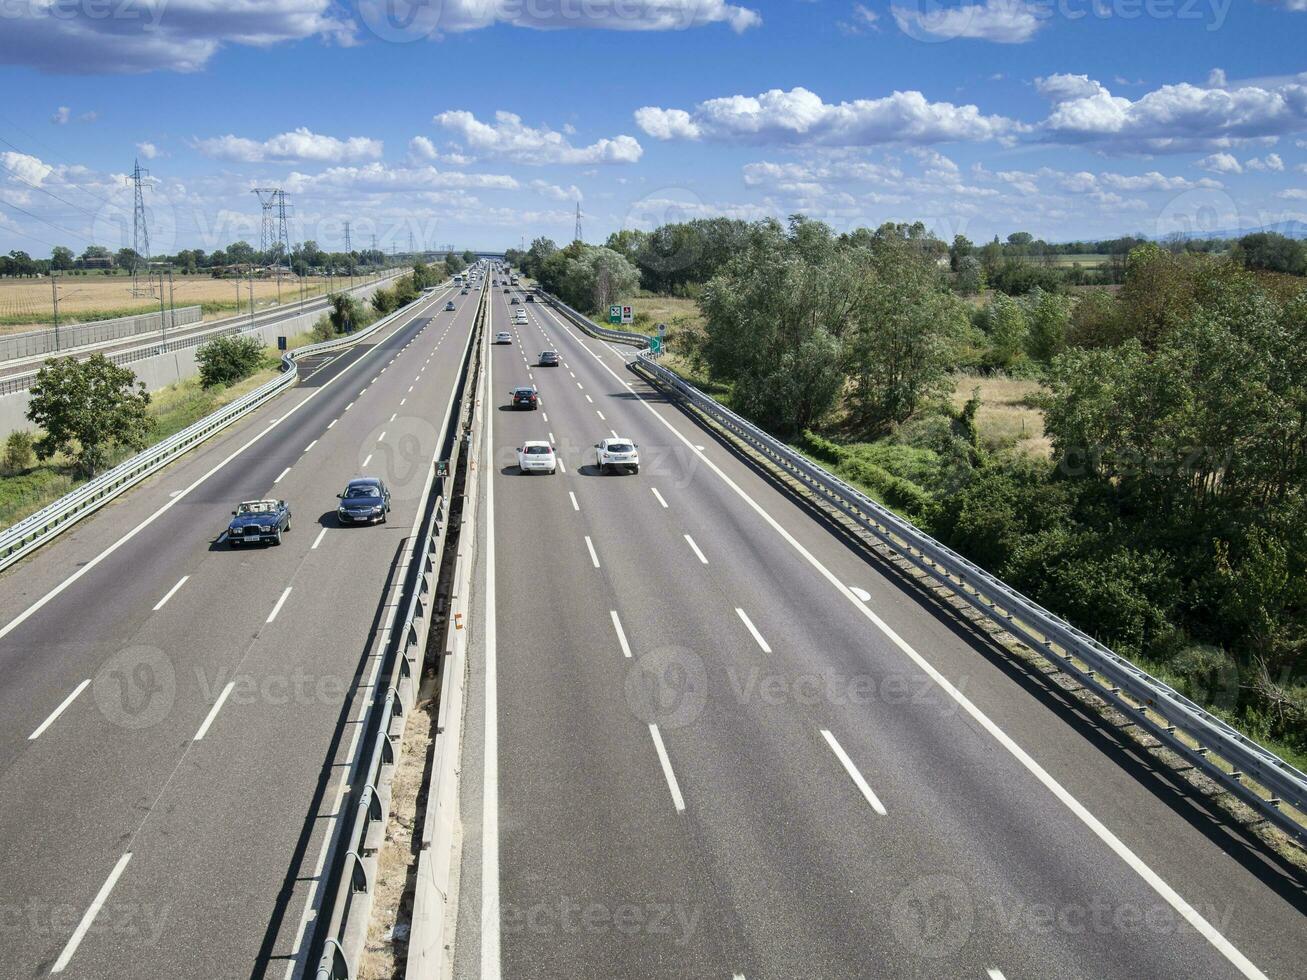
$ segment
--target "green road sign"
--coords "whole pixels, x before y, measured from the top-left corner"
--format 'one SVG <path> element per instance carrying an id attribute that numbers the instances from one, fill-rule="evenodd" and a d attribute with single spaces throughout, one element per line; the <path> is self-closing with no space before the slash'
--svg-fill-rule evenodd
<path id="1" fill-rule="evenodd" d="M 663 338 L 660 336 L 655 336 L 650 338 L 650 351 L 654 354 L 661 354 L 663 350 Z"/>
<path id="2" fill-rule="evenodd" d="M 620 325 L 622 322 L 622 305 L 610 305 L 608 317 L 610 324 Z"/>

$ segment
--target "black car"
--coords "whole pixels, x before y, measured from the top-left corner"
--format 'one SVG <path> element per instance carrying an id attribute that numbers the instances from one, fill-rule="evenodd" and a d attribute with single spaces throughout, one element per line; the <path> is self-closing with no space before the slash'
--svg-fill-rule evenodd
<path id="1" fill-rule="evenodd" d="M 535 299 L 534 294 L 528 293 L 525 298 L 525 303 L 534 303 Z"/>
<path id="2" fill-rule="evenodd" d="M 517 297 L 513 296 L 510 301 L 510 305 L 518 305 L 519 302 Z"/>
<path id="3" fill-rule="evenodd" d="M 560 362 L 559 354 L 555 351 L 551 350 L 547 350 L 540 353 L 538 361 L 539 366 L 559 366 Z"/>
<path id="4" fill-rule="evenodd" d="M 525 408 L 534 411 L 538 406 L 538 396 L 535 387 L 524 386 L 515 388 L 510 391 L 511 404 L 512 408 Z"/>
<path id="5" fill-rule="evenodd" d="M 350 480 L 344 491 L 337 495 L 340 500 L 337 511 L 338 522 L 342 524 L 358 524 L 385 523 L 391 508 L 391 492 L 381 479 L 372 477 L 361 477 Z"/>
<path id="6" fill-rule="evenodd" d="M 290 530 L 291 512 L 284 500 L 267 499 L 242 502 L 232 513 L 233 517 L 228 526 L 227 537 L 229 544 L 233 548 L 248 542 L 270 542 L 275 545 L 282 544 L 282 535 Z"/>
<path id="7" fill-rule="evenodd" d="M 445 311 L 453 311 L 456 309 L 455 305 L 453 301 L 448 301 L 445 307 Z"/>

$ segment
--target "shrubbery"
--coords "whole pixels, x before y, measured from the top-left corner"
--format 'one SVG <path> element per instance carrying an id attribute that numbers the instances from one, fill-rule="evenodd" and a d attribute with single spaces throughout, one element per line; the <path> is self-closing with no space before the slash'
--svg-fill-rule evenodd
<path id="1" fill-rule="evenodd" d="M 255 337 L 237 335 L 228 335 L 211 340 L 199 347 L 196 353 L 201 385 L 205 388 L 230 385 L 251 375 L 258 369 L 263 360 L 263 347 Z"/>

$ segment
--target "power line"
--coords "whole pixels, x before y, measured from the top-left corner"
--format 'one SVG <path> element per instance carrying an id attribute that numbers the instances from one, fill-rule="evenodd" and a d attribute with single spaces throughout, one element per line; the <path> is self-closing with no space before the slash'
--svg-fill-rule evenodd
<path id="1" fill-rule="evenodd" d="M 0 167 L 9 172 L 12 176 L 30 187 L 59 201 L 93 218 L 95 213 L 61 197 L 53 192 L 26 178 L 12 168 L 0 162 Z"/>
<path id="2" fill-rule="evenodd" d="M 22 208 L 7 201 L 0 200 L 0 203 L 27 216 L 50 226 L 66 234 L 79 238 L 83 237 L 82 233 L 72 231 L 45 218 Z"/>

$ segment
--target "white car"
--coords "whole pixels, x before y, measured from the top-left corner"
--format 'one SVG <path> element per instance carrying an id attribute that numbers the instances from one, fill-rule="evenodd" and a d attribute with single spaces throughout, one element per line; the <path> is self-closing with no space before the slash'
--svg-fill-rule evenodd
<path id="1" fill-rule="evenodd" d="M 511 334 L 506 331 L 499 331 L 495 334 L 494 343 L 497 344 L 512 344 Z"/>
<path id="2" fill-rule="evenodd" d="M 520 310 L 516 312 L 514 318 L 516 322 L 523 324 L 527 323 L 527 317 L 525 311 Z"/>
<path id="3" fill-rule="evenodd" d="M 535 472 L 556 473 L 557 460 L 553 447 L 546 441 L 527 441 L 517 450 L 520 471 L 526 475 Z"/>
<path id="4" fill-rule="evenodd" d="M 595 445 L 597 467 L 602 474 L 610 469 L 626 468 L 633 473 L 638 472 L 639 467 L 638 446 L 631 441 L 623 438 L 608 438 Z"/>

